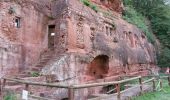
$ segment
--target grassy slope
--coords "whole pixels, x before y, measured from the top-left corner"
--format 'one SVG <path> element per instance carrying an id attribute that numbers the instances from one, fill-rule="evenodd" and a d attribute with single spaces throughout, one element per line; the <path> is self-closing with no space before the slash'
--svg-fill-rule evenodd
<path id="1" fill-rule="evenodd" d="M 169 87 L 166 81 L 163 81 L 164 84 L 162 85 L 166 86 L 162 89 L 164 90 L 159 91 L 146 93 L 140 96 L 134 98 L 133 100 L 170 100 L 170 85 Z"/>

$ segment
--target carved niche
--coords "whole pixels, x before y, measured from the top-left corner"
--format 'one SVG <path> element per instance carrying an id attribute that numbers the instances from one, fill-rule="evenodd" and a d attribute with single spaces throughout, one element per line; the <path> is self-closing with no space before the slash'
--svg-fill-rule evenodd
<path id="1" fill-rule="evenodd" d="M 77 43 L 76 44 L 78 48 L 84 49 L 85 45 L 84 44 L 84 38 L 83 29 L 84 27 L 83 22 L 83 18 L 81 15 L 78 19 L 78 21 L 76 27 L 77 40 L 76 41 Z"/>

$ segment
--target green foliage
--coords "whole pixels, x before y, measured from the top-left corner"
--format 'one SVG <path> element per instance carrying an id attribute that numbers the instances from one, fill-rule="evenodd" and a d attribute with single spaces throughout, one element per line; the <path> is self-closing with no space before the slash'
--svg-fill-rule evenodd
<path id="1" fill-rule="evenodd" d="M 152 30 L 156 36 L 159 40 L 161 44 L 161 51 L 158 56 L 158 65 L 161 67 L 166 67 L 170 66 L 170 56 L 167 55 L 170 55 L 170 5 L 166 5 L 165 0 L 123 0 L 125 5 L 133 8 L 139 13 L 140 13 L 146 17 L 150 20 Z M 152 36 L 148 36 L 151 34 L 147 34 L 148 37 L 149 38 Z"/>
<path id="2" fill-rule="evenodd" d="M 88 0 L 80 0 L 83 4 L 89 7 L 95 11 L 96 12 L 98 12 L 98 7 L 94 4 L 92 3 Z"/>
<path id="3" fill-rule="evenodd" d="M 37 77 L 40 76 L 39 72 L 31 72 L 31 76 L 33 77 Z"/>
<path id="4" fill-rule="evenodd" d="M 159 58 L 158 62 L 159 66 L 164 67 L 170 66 L 170 62 L 169 64 L 170 58 L 170 49 L 166 47 L 164 49 L 163 47 L 159 56 L 158 54 L 158 60 Z"/>
<path id="5" fill-rule="evenodd" d="M 149 27 L 147 26 L 145 17 L 141 14 L 137 12 L 136 11 L 134 8 L 130 7 L 126 7 L 126 12 L 125 10 L 123 18 L 128 21 L 128 22 L 133 24 L 137 26 L 139 28 L 144 31 L 148 39 L 151 43 L 154 43 L 155 41 L 155 39 L 153 35 L 149 30 Z"/>
<path id="6" fill-rule="evenodd" d="M 17 96 L 15 94 L 9 93 L 8 94 L 4 96 L 4 100 L 17 100 Z"/>
<path id="7" fill-rule="evenodd" d="M 81 0 L 81 1 L 84 5 L 89 6 L 91 5 L 91 2 L 88 0 Z"/>
<path id="8" fill-rule="evenodd" d="M 91 5 L 90 7 L 95 11 L 98 12 L 98 7 L 96 5 L 92 4 Z"/>
<path id="9" fill-rule="evenodd" d="M 164 0 L 123 0 L 125 5 L 128 5 L 129 7 L 129 5 L 134 7 L 135 9 L 136 10 L 141 13 L 145 15 L 149 14 L 149 13 L 151 9 L 156 7 L 161 4 L 164 4 Z"/>

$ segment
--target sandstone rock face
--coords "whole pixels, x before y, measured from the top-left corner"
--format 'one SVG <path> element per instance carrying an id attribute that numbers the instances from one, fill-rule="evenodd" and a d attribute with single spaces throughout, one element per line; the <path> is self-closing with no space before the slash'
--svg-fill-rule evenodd
<path id="1" fill-rule="evenodd" d="M 10 72 L 17 73 L 24 71 L 24 70 L 33 68 L 44 55 L 46 53 L 53 52 L 50 56 L 50 60 L 44 64 L 41 73 L 46 76 L 54 75 L 53 81 L 68 85 L 93 82 L 109 81 L 117 79 L 118 76 L 128 74 L 141 74 L 138 72 L 142 70 L 148 73 L 147 68 L 156 68 L 155 50 L 152 44 L 148 42 L 144 33 L 135 26 L 122 19 L 120 14 L 123 8 L 122 3 L 118 0 L 105 0 L 104 4 L 99 0 L 90 0 L 97 6 L 103 8 L 103 11 L 95 11 L 78 0 L 13 0 L 5 1 L 0 1 L 0 60 L 1 58 L 0 72 L 6 75 Z M 93 88 L 95 89 L 83 89 L 79 91 L 76 91 L 76 97 L 80 98 L 79 96 L 91 94 L 100 92 L 100 89 Z M 67 90 L 57 89 L 54 94 L 63 94 L 57 97 L 58 99 L 67 98 Z"/>
<path id="2" fill-rule="evenodd" d="M 5 73 L 5 69 L 7 69 L 6 71 L 14 70 L 23 69 L 30 67 L 38 60 L 40 53 L 43 49 L 47 48 L 47 41 L 45 37 L 47 37 L 46 30 L 48 22 L 48 18 L 45 14 L 40 12 L 34 5 L 36 5 L 36 3 L 32 3 L 31 1 L 27 0 L 13 0 L 15 1 L 10 0 L 8 1 L 1 1 L 0 4 L 0 31 L 0 36 L 2 39 L 1 46 L 2 50 L 5 49 L 12 49 L 5 52 L 4 51 L 4 55 L 8 55 L 5 57 L 1 56 L 2 58 L 2 62 L 4 62 L 4 71 Z M 12 50 L 14 49 L 19 50 L 14 54 L 13 54 L 11 50 Z M 6 44 L 3 43 L 7 43 L 6 47 L 2 46 Z M 11 64 L 6 64 L 11 61 Z M 20 57 L 14 56 L 15 55 L 17 55 Z M 10 56 L 14 55 L 13 56 L 14 57 L 10 57 Z M 13 65 L 18 65 L 16 66 Z"/>

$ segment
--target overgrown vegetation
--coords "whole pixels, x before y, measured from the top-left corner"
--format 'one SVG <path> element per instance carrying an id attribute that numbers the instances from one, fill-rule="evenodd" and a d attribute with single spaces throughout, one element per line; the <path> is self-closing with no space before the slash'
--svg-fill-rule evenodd
<path id="1" fill-rule="evenodd" d="M 169 67 L 170 65 L 170 30 L 170 6 L 166 4 L 165 0 L 124 0 L 124 4 L 127 5 L 125 6 L 131 9 L 127 9 L 125 13 L 126 20 L 132 20 L 131 24 L 132 23 L 136 25 L 134 22 L 134 18 L 138 19 L 138 17 L 141 17 L 141 15 L 145 16 L 146 19 L 149 19 L 151 26 L 153 32 L 159 40 L 161 44 L 161 49 L 159 54 L 158 55 L 158 65 L 161 67 Z M 152 40 L 152 36 L 150 33 L 149 35 L 147 31 L 146 33 L 146 27 L 142 28 L 144 29 L 149 40 Z M 145 21 L 141 22 L 135 20 L 137 22 L 140 24 L 141 24 Z M 139 27 L 143 27 L 144 23 L 143 25 L 137 25 Z M 133 13 L 135 12 L 141 13 L 139 14 Z M 133 9 L 136 11 L 131 11 Z M 136 18 L 136 17 L 133 16 L 139 16 Z M 128 15 L 129 13 L 130 11 L 130 15 Z M 141 20 L 143 20 L 142 17 Z M 152 42 L 154 41 L 150 41 Z"/>
<path id="2" fill-rule="evenodd" d="M 80 0 L 83 4 L 89 7 L 95 11 L 96 12 L 98 12 L 99 9 L 98 8 L 95 4 L 92 3 L 88 0 Z"/>
<path id="3" fill-rule="evenodd" d="M 9 94 L 5 95 L 3 100 L 17 100 L 17 96 L 16 95 L 12 93 L 7 93 Z"/>
<path id="4" fill-rule="evenodd" d="M 137 12 L 134 8 L 130 7 L 126 7 L 126 12 L 125 10 L 123 18 L 129 22 L 130 23 L 134 24 L 135 25 L 143 31 L 146 35 L 148 39 L 151 43 L 154 43 L 155 41 L 155 39 L 153 35 L 149 30 L 149 27 L 147 26 L 145 17 L 141 14 Z"/>
<path id="5" fill-rule="evenodd" d="M 31 76 L 33 77 L 37 77 L 40 76 L 39 72 L 31 72 Z"/>
<path id="6" fill-rule="evenodd" d="M 164 85 L 163 83 L 164 87 L 161 91 L 159 91 L 146 93 L 140 96 L 134 98 L 131 100 L 169 100 L 170 96 L 169 92 L 170 94 L 170 86 L 169 88 L 167 80 L 163 80 Z"/>

